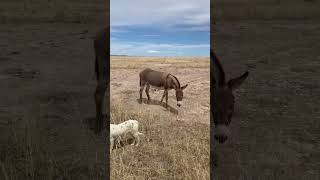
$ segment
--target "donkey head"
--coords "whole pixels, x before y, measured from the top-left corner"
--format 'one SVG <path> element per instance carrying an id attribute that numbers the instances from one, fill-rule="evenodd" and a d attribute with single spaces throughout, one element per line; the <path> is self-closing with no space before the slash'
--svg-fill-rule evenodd
<path id="1" fill-rule="evenodd" d="M 228 127 L 231 121 L 234 110 L 234 105 L 235 101 L 234 98 L 233 91 L 241 85 L 248 76 L 249 72 L 245 72 L 245 73 L 239 77 L 230 80 L 226 83 L 225 74 L 223 68 L 221 64 L 214 53 L 211 49 L 210 53 L 211 61 L 211 74 L 210 72 L 211 80 L 211 104 L 211 113 L 213 117 L 213 121 L 215 126 L 215 133 L 214 137 L 219 143 L 223 143 L 227 140 L 230 135 L 230 131 L 229 127 Z"/>
<path id="2" fill-rule="evenodd" d="M 182 104 L 183 94 L 183 90 L 189 85 L 187 84 L 181 87 L 176 88 L 176 93 L 177 105 L 179 108 Z"/>

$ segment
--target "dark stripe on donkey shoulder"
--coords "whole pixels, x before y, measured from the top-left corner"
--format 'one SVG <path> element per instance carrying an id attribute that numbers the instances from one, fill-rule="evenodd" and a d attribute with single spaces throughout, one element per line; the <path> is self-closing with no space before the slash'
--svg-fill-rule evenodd
<path id="1" fill-rule="evenodd" d="M 180 87 L 180 83 L 178 79 L 178 78 L 171 74 L 168 74 L 167 77 L 168 79 L 169 75 L 170 75 L 176 79 L 178 83 L 179 89 Z"/>
<path id="2" fill-rule="evenodd" d="M 171 74 L 176 80 L 178 83 L 179 88 L 181 88 L 179 80 L 173 75 Z"/>

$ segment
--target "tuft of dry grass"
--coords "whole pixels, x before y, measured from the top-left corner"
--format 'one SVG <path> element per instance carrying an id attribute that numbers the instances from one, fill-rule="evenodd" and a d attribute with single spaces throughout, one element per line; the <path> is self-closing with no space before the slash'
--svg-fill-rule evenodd
<path id="1" fill-rule="evenodd" d="M 120 179 L 126 180 L 130 179 L 166 179 L 201 180 L 210 178 L 210 173 L 209 154 L 210 150 L 209 139 L 209 125 L 200 123 L 177 121 L 171 118 L 165 118 L 159 114 L 152 111 L 146 112 L 140 111 L 129 114 L 123 102 L 119 101 L 112 105 L 111 110 L 111 123 L 119 123 L 129 119 L 135 119 L 139 121 L 139 131 L 145 134 L 141 139 L 141 143 L 138 147 L 128 145 L 115 149 L 111 152 L 110 162 L 111 170 L 111 179 L 115 180 Z"/>

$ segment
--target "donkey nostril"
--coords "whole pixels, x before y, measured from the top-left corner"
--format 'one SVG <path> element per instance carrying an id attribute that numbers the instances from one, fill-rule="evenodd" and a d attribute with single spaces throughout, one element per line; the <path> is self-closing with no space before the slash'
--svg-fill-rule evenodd
<path id="1" fill-rule="evenodd" d="M 224 143 L 227 139 L 229 137 L 225 136 L 221 136 L 219 141 L 221 142 L 219 143 Z"/>
<path id="2" fill-rule="evenodd" d="M 218 142 L 222 144 L 226 141 L 228 137 L 226 136 L 214 136 L 215 139 L 219 141 Z"/>
<path id="3" fill-rule="evenodd" d="M 226 136 L 225 136 L 223 137 L 223 141 L 225 141 L 229 138 Z"/>
<path id="4" fill-rule="evenodd" d="M 215 135 L 214 137 L 217 141 L 219 139 L 218 136 Z"/>

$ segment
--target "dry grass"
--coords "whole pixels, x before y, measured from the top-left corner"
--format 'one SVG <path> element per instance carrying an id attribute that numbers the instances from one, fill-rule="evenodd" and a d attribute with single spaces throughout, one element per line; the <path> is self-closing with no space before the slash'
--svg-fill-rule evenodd
<path id="1" fill-rule="evenodd" d="M 122 56 L 111 56 L 111 69 L 140 69 L 144 68 L 149 67 L 154 64 L 159 64 L 159 66 L 169 67 L 184 68 L 208 68 L 209 66 L 210 61 L 208 61 L 208 57 L 142 57 Z"/>
<path id="2" fill-rule="evenodd" d="M 45 179 L 49 180 L 64 179 L 103 179 L 105 170 L 103 165 L 97 163 L 93 166 L 83 163 L 79 163 L 79 159 L 71 158 L 67 160 L 61 160 L 60 155 L 55 153 L 46 147 L 46 142 L 49 141 L 39 134 L 39 127 L 33 122 L 27 119 L 23 128 L 18 130 L 15 126 L 10 128 L 11 136 L 7 139 L 7 143 L 0 144 L 0 180 L 19 180 L 23 179 L 28 180 L 41 180 Z"/>
<path id="3" fill-rule="evenodd" d="M 123 102 L 119 101 L 113 104 L 111 110 L 111 123 L 120 123 L 130 118 L 137 119 L 140 123 L 139 131 L 146 135 L 142 138 L 141 145 L 137 147 L 128 145 L 116 149 L 111 152 L 111 179 L 115 180 L 120 179 L 126 180 L 131 179 L 185 179 L 196 180 L 209 179 L 209 154 L 210 150 L 209 139 L 209 126 L 206 124 L 191 122 L 176 121 L 171 118 L 165 118 L 152 111 L 146 112 L 141 111 L 134 113 L 129 113 L 127 112 Z"/>

